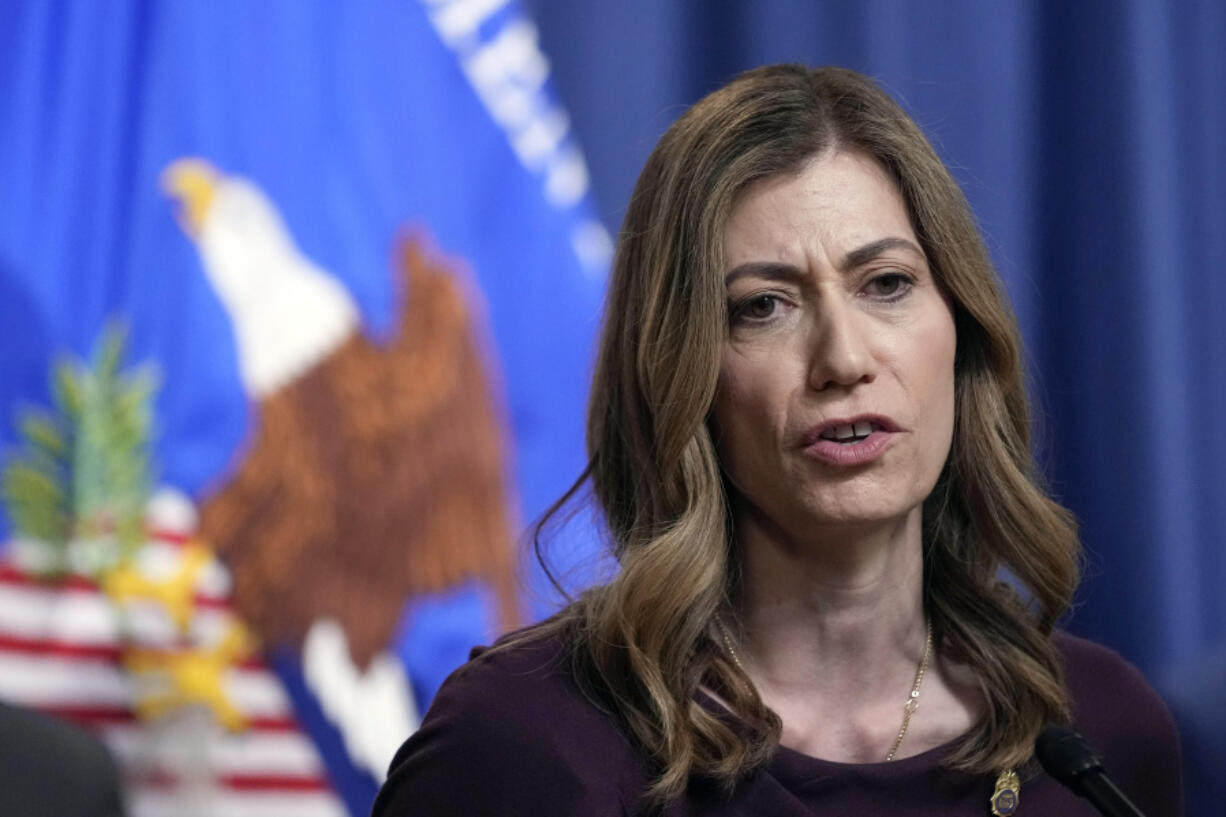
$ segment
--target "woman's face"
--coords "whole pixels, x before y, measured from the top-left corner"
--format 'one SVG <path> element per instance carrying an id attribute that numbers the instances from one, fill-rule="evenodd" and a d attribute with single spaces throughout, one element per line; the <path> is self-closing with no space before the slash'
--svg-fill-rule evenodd
<path id="1" fill-rule="evenodd" d="M 950 449 L 954 415 L 955 328 L 950 305 L 933 278 L 896 185 L 876 161 L 858 152 L 832 151 L 814 158 L 799 174 L 767 178 L 747 188 L 734 209 L 724 235 L 729 322 L 711 426 L 723 468 L 735 491 L 734 507 L 781 529 L 784 535 L 802 540 L 817 526 L 852 525 L 899 518 L 916 512 L 935 484 Z"/>

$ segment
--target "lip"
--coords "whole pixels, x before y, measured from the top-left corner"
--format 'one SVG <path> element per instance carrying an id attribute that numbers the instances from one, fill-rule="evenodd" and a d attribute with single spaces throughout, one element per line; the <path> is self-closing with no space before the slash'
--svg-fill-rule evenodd
<path id="1" fill-rule="evenodd" d="M 822 440 L 821 435 L 832 429 L 845 425 L 855 425 L 856 423 L 867 422 L 876 426 L 879 431 L 886 433 L 898 433 L 901 429 L 898 424 L 887 416 L 876 414 L 863 414 L 845 418 L 833 418 L 813 426 L 804 433 L 801 438 L 801 447 L 806 448 Z"/>
<path id="2" fill-rule="evenodd" d="M 879 458 L 895 440 L 897 433 L 901 430 L 897 423 L 882 415 L 864 414 L 846 418 L 835 418 L 814 426 L 803 434 L 801 447 L 806 455 L 829 465 L 848 467 L 867 464 Z M 873 423 L 874 431 L 862 440 L 855 443 L 845 444 L 822 438 L 822 434 L 831 429 L 845 425 L 853 425 L 864 422 Z"/>

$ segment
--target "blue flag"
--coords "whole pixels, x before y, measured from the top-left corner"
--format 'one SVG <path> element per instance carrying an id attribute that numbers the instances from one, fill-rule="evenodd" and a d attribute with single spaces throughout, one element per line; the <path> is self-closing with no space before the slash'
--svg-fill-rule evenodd
<path id="1" fill-rule="evenodd" d="M 479 643 L 548 612 L 557 601 L 538 570 L 521 558 L 520 533 L 584 468 L 582 416 L 610 242 L 589 204 L 587 172 L 566 116 L 549 90 L 549 65 L 519 4 L 505 0 L 423 0 L 419 3 L 233 2 L 192 3 L 20 3 L 0 11 L 0 203 L 0 450 L 8 477 L 0 533 L 8 544 L 0 585 L 0 697 L 75 718 L 99 727 L 124 766 L 137 814 L 184 814 L 187 801 L 225 813 L 366 814 L 394 746 L 414 727 L 443 678 Z M 595 544 L 581 523 L 561 534 L 562 571 L 589 578 Z M 24 679 L 58 668 L 77 681 L 50 690 Z M 140 624 L 99 630 L 81 604 Z M 137 495 L 143 498 L 141 536 L 123 534 Z M 89 492 L 101 472 L 123 489 Z"/>

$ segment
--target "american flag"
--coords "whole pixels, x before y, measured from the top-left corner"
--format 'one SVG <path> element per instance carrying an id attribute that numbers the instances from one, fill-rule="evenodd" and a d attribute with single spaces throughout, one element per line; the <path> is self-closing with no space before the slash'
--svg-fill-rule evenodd
<path id="1" fill-rule="evenodd" d="M 121 606 L 94 581 L 79 574 L 48 580 L 32 572 L 23 556 L 22 542 L 13 542 L 0 563 L 0 698 L 96 729 L 114 753 L 124 777 L 129 812 L 136 817 L 223 815 L 230 817 L 344 817 L 348 812 L 334 793 L 315 745 L 300 727 L 283 685 L 256 652 L 226 665 L 218 675 L 224 700 L 243 721 L 235 730 L 221 724 L 213 711 L 200 704 L 175 705 L 152 717 L 141 705 L 171 691 L 163 675 L 132 672 L 124 657 L 135 644 L 143 653 L 182 654 L 186 644 L 218 644 L 237 621 L 230 603 L 230 581 L 224 566 L 214 559 L 195 575 L 190 589 L 192 614 L 186 633 L 175 622 L 170 608 L 152 599 L 134 599 Z M 136 568 L 151 579 L 176 573 L 194 542 L 195 513 L 185 496 L 163 491 L 150 502 L 148 542 L 140 549 Z"/>

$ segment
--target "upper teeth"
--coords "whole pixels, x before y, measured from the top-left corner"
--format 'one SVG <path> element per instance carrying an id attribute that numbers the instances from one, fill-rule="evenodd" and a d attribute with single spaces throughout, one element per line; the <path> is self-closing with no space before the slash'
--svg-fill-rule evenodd
<path id="1" fill-rule="evenodd" d="M 854 437 L 862 437 L 867 436 L 873 432 L 873 425 L 869 422 L 863 421 L 852 424 L 847 424 L 829 429 L 821 433 L 822 438 L 834 440 L 842 440 Z"/>

